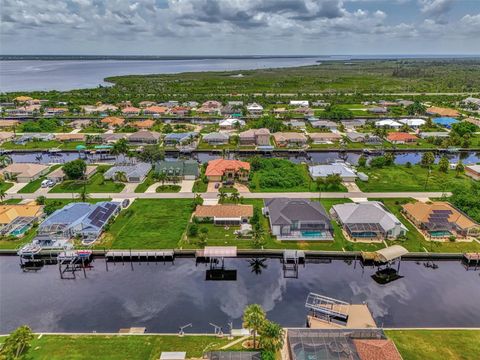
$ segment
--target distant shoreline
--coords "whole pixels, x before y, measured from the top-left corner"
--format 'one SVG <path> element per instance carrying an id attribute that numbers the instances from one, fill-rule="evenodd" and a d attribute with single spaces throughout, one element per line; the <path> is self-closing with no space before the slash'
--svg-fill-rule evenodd
<path id="1" fill-rule="evenodd" d="M 378 54 L 366 55 L 357 54 L 341 55 L 332 54 L 330 55 L 239 55 L 235 56 L 229 55 L 206 56 L 194 55 L 190 56 L 170 55 L 166 56 L 146 55 L 39 55 L 21 55 L 11 54 L 9 55 L 0 55 L 0 61 L 20 61 L 24 60 L 53 61 L 76 61 L 81 60 L 85 61 L 106 60 L 136 61 L 140 60 L 144 61 L 193 60 L 219 60 L 262 59 L 308 59 L 313 58 L 330 61 L 361 60 L 384 60 L 407 59 L 471 59 L 480 58 L 480 54 L 473 55 L 471 54 L 458 54 L 454 55 L 450 54 L 433 55 L 423 54 L 400 54 L 382 55 Z"/>

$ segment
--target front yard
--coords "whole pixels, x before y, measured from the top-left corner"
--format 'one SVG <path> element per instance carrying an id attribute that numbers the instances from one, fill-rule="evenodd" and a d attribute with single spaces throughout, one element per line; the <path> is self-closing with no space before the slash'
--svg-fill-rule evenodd
<path id="1" fill-rule="evenodd" d="M 117 193 L 121 192 L 125 185 L 124 183 L 116 182 L 112 180 L 104 180 L 103 174 L 110 166 L 102 165 L 97 167 L 97 171 L 92 177 L 88 179 L 86 184 L 85 189 L 87 193 Z M 52 193 L 82 193 L 84 188 L 84 182 L 81 180 L 66 180 L 54 186 L 49 192 Z"/>

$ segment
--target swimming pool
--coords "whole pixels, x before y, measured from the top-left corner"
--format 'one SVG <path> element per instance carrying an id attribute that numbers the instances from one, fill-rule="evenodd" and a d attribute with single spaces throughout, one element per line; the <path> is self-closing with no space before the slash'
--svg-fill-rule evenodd
<path id="1" fill-rule="evenodd" d="M 430 231 L 429 234 L 433 237 L 440 237 L 451 236 L 452 234 L 451 232 L 447 231 Z"/>
<path id="2" fill-rule="evenodd" d="M 10 232 L 10 235 L 17 236 L 17 237 L 23 235 L 30 227 L 29 225 L 25 225 L 25 226 L 16 229 Z"/>
<path id="3" fill-rule="evenodd" d="M 302 237 L 324 237 L 324 232 L 318 231 L 301 231 Z"/>

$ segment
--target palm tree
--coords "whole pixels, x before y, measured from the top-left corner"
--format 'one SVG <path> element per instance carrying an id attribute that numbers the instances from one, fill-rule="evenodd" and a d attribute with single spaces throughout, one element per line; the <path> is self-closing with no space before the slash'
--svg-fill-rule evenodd
<path id="1" fill-rule="evenodd" d="M 232 192 L 230 195 L 230 200 L 235 203 L 237 203 L 239 201 L 240 197 L 239 193 L 237 192 Z"/>
<path id="2" fill-rule="evenodd" d="M 226 199 L 228 195 L 225 192 L 221 191 L 223 192 L 219 192 L 217 196 L 218 196 L 220 204 L 221 203 L 223 203 Z"/>
<path id="3" fill-rule="evenodd" d="M 267 265 L 264 263 L 268 260 L 265 258 L 255 258 L 248 260 L 250 268 L 251 268 L 251 272 L 257 275 L 259 275 L 261 274 L 263 270 L 267 268 Z"/>
<path id="4" fill-rule="evenodd" d="M 261 346 L 264 351 L 275 353 L 282 349 L 284 341 L 284 331 L 282 327 L 278 324 L 270 321 L 266 321 L 263 327 L 261 328 L 259 333 L 261 337 L 260 340 Z"/>
<path id="5" fill-rule="evenodd" d="M 87 191 L 85 187 L 84 187 L 81 193 L 79 193 L 78 198 L 83 202 L 87 202 L 91 197 L 89 193 Z"/>
<path id="6" fill-rule="evenodd" d="M 126 173 L 122 171 L 118 171 L 115 175 L 116 180 L 122 182 L 127 182 L 127 178 Z"/>
<path id="7" fill-rule="evenodd" d="M 10 156 L 6 155 L 1 155 L 0 158 L 0 167 L 2 168 L 7 166 L 8 165 L 12 163 L 12 160 Z"/>
<path id="8" fill-rule="evenodd" d="M 2 202 L 3 204 L 4 199 L 6 196 L 6 192 L 2 187 L 0 190 L 0 202 Z M 0 186 L 3 185 L 2 183 Z"/>
<path id="9" fill-rule="evenodd" d="M 265 324 L 266 320 L 266 315 L 264 311 L 260 305 L 256 304 L 251 304 L 246 307 L 244 311 L 243 318 L 243 327 L 250 330 L 253 336 L 253 347 L 256 348 L 256 335 L 262 328 Z"/>
<path id="10" fill-rule="evenodd" d="M 160 181 L 163 186 L 164 184 L 167 179 L 167 174 L 164 172 L 160 172 L 162 173 L 158 173 L 156 177 L 158 181 Z"/>

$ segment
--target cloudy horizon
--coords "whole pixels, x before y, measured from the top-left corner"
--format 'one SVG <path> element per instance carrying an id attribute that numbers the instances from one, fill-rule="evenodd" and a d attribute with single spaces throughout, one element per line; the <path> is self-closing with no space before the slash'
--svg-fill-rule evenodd
<path id="1" fill-rule="evenodd" d="M 160 55 L 193 56 L 212 55 L 349 55 L 353 54 L 372 55 L 402 54 L 449 55 L 476 55 L 480 53 L 480 0 L 108 0 L 0 0 L 1 8 L 0 39 L 0 54 L 47 55 Z"/>

